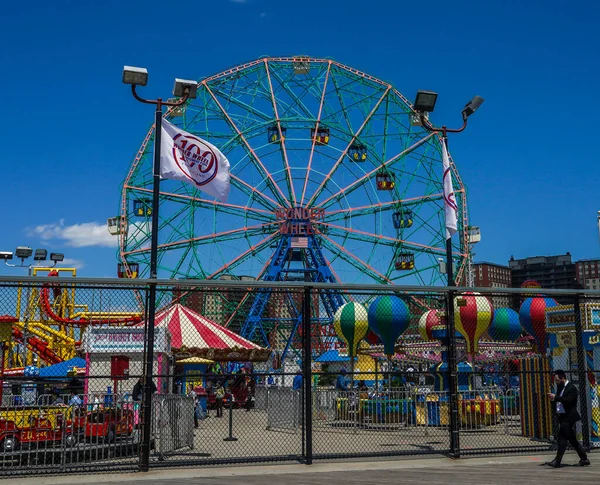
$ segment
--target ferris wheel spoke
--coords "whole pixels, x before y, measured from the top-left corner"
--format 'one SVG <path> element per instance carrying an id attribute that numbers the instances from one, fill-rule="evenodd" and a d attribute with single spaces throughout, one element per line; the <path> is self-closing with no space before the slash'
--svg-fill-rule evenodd
<path id="1" fill-rule="evenodd" d="M 443 199 L 443 193 L 438 193 L 424 196 L 393 200 L 388 202 L 383 202 L 352 208 L 342 209 L 325 212 L 325 221 L 329 222 L 342 219 L 349 217 L 357 217 L 366 215 L 370 215 L 376 210 L 382 212 L 390 210 L 395 210 L 399 207 L 403 207 L 406 208 L 426 202 L 431 202 Z"/>
<path id="2" fill-rule="evenodd" d="M 285 206 L 289 206 L 289 202 L 271 175 L 253 149 L 242 132 L 218 100 L 208 85 L 204 83 L 206 90 L 220 109 L 223 115 L 226 119 L 232 130 L 234 130 L 244 145 L 245 149 L 248 154 L 250 159 L 265 179 L 274 196 L 278 199 L 279 205 Z"/>
<path id="3" fill-rule="evenodd" d="M 306 172 L 306 176 L 304 182 L 300 205 L 302 208 L 304 201 L 305 197 L 310 174 L 312 167 L 312 162 L 315 150 L 317 134 L 321 120 L 329 76 L 331 71 L 331 63 L 329 63 L 326 73 L 322 91 L 321 97 L 315 128 L 315 135 L 312 140 L 311 149 L 308 161 Z"/>
<path id="4" fill-rule="evenodd" d="M 416 143 L 399 153 L 395 156 L 383 163 L 381 167 L 377 167 L 367 173 L 362 177 L 356 180 L 318 204 L 314 207 L 319 207 L 326 208 L 342 196 L 346 196 L 373 178 L 382 167 L 386 169 L 425 143 L 436 134 L 432 133 L 423 138 Z"/>
<path id="5" fill-rule="evenodd" d="M 296 95 L 289 87 L 287 82 L 275 71 L 272 72 L 274 78 L 279 82 L 279 86 L 293 99 L 297 105 L 304 113 L 307 118 L 312 119 L 314 115 L 302 102 Z"/>
<path id="6" fill-rule="evenodd" d="M 265 67 L 271 98 L 272 105 L 277 125 L 280 140 L 281 140 L 280 146 L 284 167 L 289 197 L 293 208 L 296 204 L 296 199 L 292 176 L 286 148 L 286 144 L 284 136 L 283 137 L 281 122 L 275 97 L 268 61 L 265 59 Z"/>
<path id="7" fill-rule="evenodd" d="M 378 234 L 375 234 L 360 230 L 321 222 L 319 224 L 329 228 L 330 231 L 333 230 L 339 231 L 343 233 L 347 233 L 349 238 L 374 243 L 384 244 L 384 242 L 388 242 L 395 246 L 400 245 L 423 252 L 434 254 L 444 254 L 446 250 L 445 247 L 436 247 L 394 238 Z"/>
<path id="8" fill-rule="evenodd" d="M 282 206 L 261 191 L 245 182 L 235 175 L 230 173 L 230 178 L 232 185 L 241 190 L 253 200 L 255 200 L 261 204 L 264 207 L 273 211 L 277 208 L 282 208 Z"/>
<path id="9" fill-rule="evenodd" d="M 225 98 L 230 102 L 243 109 L 250 113 L 255 115 L 263 121 L 267 122 L 271 121 L 271 117 L 249 104 L 239 99 L 235 96 L 231 94 L 228 95 L 213 87 L 214 92 Z"/>
<path id="10" fill-rule="evenodd" d="M 239 265 L 247 256 L 254 253 L 255 254 L 261 251 L 266 248 L 275 237 L 277 233 L 275 233 L 265 238 L 258 243 L 252 246 L 247 250 L 242 253 L 238 256 L 222 266 L 217 270 L 207 277 L 207 279 L 213 279 L 219 276 L 226 271 L 233 269 Z"/>
<path id="11" fill-rule="evenodd" d="M 192 195 L 187 195 L 161 191 L 160 194 L 162 199 L 187 204 L 192 204 L 198 207 L 211 210 L 215 208 L 225 213 L 239 216 L 241 211 L 253 214 L 253 218 L 261 221 L 268 222 L 273 219 L 272 211 L 244 206 L 222 202 L 217 200 L 209 200 L 196 197 Z M 151 189 L 132 186 L 125 186 L 128 189 L 148 194 L 153 194 Z"/>
<path id="12" fill-rule="evenodd" d="M 379 108 L 381 104 L 387 96 L 391 89 L 391 85 L 388 85 L 385 91 L 376 103 L 359 128 L 353 136 L 328 174 L 321 183 L 307 204 L 308 207 L 313 206 L 315 202 L 325 188 L 327 181 L 330 180 L 333 175 L 342 163 L 350 148 L 368 124 L 375 113 Z"/>
<path id="13" fill-rule="evenodd" d="M 391 281 L 389 279 L 358 257 L 347 250 L 335 241 L 327 236 L 321 234 L 323 245 L 335 254 L 336 252 L 337 254 L 364 274 L 368 275 L 375 280 L 383 283 Z"/>
<path id="14" fill-rule="evenodd" d="M 158 250 L 171 249 L 175 249 L 199 243 L 210 242 L 217 243 L 246 237 L 250 235 L 262 234 L 262 232 L 264 225 L 263 224 L 239 228 L 198 237 L 164 243 L 158 245 Z M 149 247 L 127 251 L 123 254 L 128 255 L 150 252 L 150 248 Z M 272 225 L 276 225 L 275 221 Z"/>
<path id="15" fill-rule="evenodd" d="M 184 250 L 181 255 L 173 270 L 173 274 L 175 275 L 179 275 L 180 274 L 185 275 L 185 273 L 180 273 L 181 267 L 182 267 L 190 252 L 192 247 L 192 245 L 188 245 Z M 202 272 L 202 268 L 200 265 L 200 269 Z"/>

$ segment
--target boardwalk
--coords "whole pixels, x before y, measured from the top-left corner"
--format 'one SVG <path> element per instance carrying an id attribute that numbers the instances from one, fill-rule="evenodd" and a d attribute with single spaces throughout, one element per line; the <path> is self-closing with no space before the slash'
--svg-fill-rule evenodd
<path id="1" fill-rule="evenodd" d="M 427 485 L 447 484 L 458 485 L 493 485 L 542 483 L 547 485 L 569 482 L 584 484 L 600 483 L 600 454 L 591 455 L 592 466 L 583 468 L 571 466 L 556 470 L 541 466 L 550 456 L 516 456 L 464 459 L 456 461 L 441 458 L 371 462 L 319 463 L 312 466 L 292 465 L 216 468 L 177 469 L 153 471 L 147 474 L 97 475 L 37 478 L 12 480 L 10 484 L 31 485 L 45 485 L 96 484 L 111 485 L 126 482 L 134 482 L 141 485 L 209 485 L 223 483 L 238 485 L 313 485 L 320 483 L 331 485 L 394 484 L 418 484 L 425 481 Z M 566 456 L 565 464 L 574 464 L 577 460 L 576 454 L 570 453 Z"/>

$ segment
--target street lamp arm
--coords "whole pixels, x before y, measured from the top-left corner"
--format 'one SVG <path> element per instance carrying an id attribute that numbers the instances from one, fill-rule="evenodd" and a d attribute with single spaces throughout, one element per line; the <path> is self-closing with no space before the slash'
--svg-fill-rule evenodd
<path id="1" fill-rule="evenodd" d="M 461 132 L 465 130 L 467 126 L 467 117 L 463 112 L 463 124 L 461 128 L 455 129 L 449 129 L 444 126 L 440 128 L 439 127 L 435 127 L 425 118 L 424 113 L 420 113 L 420 118 L 422 126 L 429 132 L 441 132 L 445 135 L 447 133 L 457 133 Z"/>
<path id="2" fill-rule="evenodd" d="M 132 90 L 132 94 L 136 100 L 137 100 L 143 103 L 150 104 L 158 104 L 158 101 L 152 100 L 147 100 L 139 96 L 136 91 L 136 86 L 137 85 L 133 84 L 131 86 Z"/>
<path id="3" fill-rule="evenodd" d="M 136 85 L 132 83 L 132 93 L 135 99 L 143 103 L 156 105 L 160 106 L 164 106 L 175 107 L 183 105 L 188 99 L 189 95 L 189 88 L 186 87 L 184 91 L 184 96 L 177 101 L 164 101 L 160 98 L 156 100 L 148 100 L 138 95 L 136 89 Z"/>

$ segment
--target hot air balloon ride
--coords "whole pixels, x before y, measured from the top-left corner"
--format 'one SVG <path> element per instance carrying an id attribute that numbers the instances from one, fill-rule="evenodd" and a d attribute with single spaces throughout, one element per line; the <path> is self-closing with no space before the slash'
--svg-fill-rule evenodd
<path id="1" fill-rule="evenodd" d="M 493 341 L 514 342 L 520 337 L 522 331 L 518 313 L 510 308 L 499 308 L 494 309 L 492 321 L 490 326 L 488 329 L 488 335 Z"/>
<path id="2" fill-rule="evenodd" d="M 454 303 L 454 313 L 456 330 L 463 336 L 465 340 L 467 353 L 471 356 L 478 352 L 479 344 L 479 340 L 489 327 L 491 323 L 493 315 L 493 310 L 492 305 L 489 299 L 482 295 L 474 293 L 466 293 L 456 297 Z"/>
<path id="3" fill-rule="evenodd" d="M 350 302 L 339 307 L 334 316 L 334 328 L 338 337 L 346 342 L 351 364 L 352 380 L 354 371 L 354 361 L 360 341 L 367 335 L 368 329 L 368 314 L 367 310 L 361 303 Z"/>
<path id="4" fill-rule="evenodd" d="M 445 335 L 446 327 L 446 321 L 445 314 L 443 311 L 432 309 L 422 314 L 419 320 L 418 329 L 421 336 L 424 341 L 432 341 L 441 338 Z"/>
<path id="5" fill-rule="evenodd" d="M 521 326 L 526 332 L 534 338 L 538 352 L 542 354 L 546 352 L 548 341 L 546 330 L 546 309 L 559 305 L 554 299 L 542 297 L 534 297 L 532 298 L 527 298 L 522 304 L 519 311 L 519 318 Z"/>
<path id="6" fill-rule="evenodd" d="M 386 356 L 391 357 L 395 352 L 395 343 L 399 336 L 408 328 L 410 321 L 410 311 L 408 305 L 400 298 L 396 296 L 385 295 L 377 298 L 373 301 L 369 307 L 368 314 L 368 321 L 369 329 L 375 333 L 383 343 Z"/>

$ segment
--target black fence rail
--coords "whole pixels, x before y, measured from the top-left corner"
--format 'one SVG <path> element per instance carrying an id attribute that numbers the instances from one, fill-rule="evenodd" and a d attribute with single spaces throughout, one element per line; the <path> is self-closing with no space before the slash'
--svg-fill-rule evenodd
<path id="1" fill-rule="evenodd" d="M 238 281 L 160 281 L 82 280 L 71 278 L 7 278 L 0 282 L 0 340 L 2 347 L 0 414 L 0 472 L 1 476 L 94 471 L 145 470 L 158 467 L 285 461 L 307 463 L 322 459 L 425 455 L 455 456 L 556 450 L 561 410 L 549 395 L 563 392 L 554 377 L 559 368 L 577 389 L 577 409 L 581 417 L 574 430 L 586 449 L 600 448 L 600 292 L 531 289 L 503 290 L 340 285 Z M 148 339 L 147 306 L 150 285 L 156 283 L 158 307 L 153 341 Z"/>

